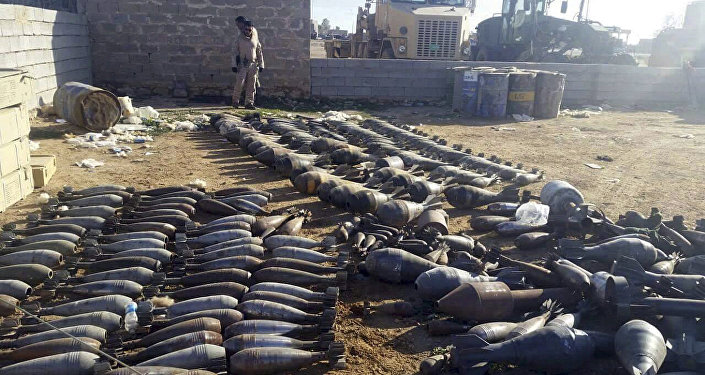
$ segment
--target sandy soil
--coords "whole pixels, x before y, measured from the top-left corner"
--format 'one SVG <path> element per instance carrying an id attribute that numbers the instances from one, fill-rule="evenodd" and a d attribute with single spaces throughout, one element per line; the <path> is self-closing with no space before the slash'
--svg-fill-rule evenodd
<path id="1" fill-rule="evenodd" d="M 660 207 L 665 215 L 684 214 L 690 223 L 705 214 L 705 202 L 702 198 L 702 183 L 705 179 L 705 114 L 621 111 L 603 113 L 587 119 L 564 118 L 526 123 L 480 123 L 459 118 L 444 108 L 418 107 L 390 108 L 377 114 L 384 116 L 395 116 L 394 120 L 422 126 L 425 131 L 447 138 L 450 143 L 460 143 L 476 152 L 483 152 L 544 170 L 548 179 L 565 179 L 580 189 L 588 201 L 597 205 L 613 218 L 630 208 L 646 212 L 652 207 Z M 245 184 L 269 190 L 274 194 L 273 209 L 295 205 L 313 211 L 313 221 L 305 227 L 304 235 L 320 238 L 334 229 L 334 225 L 350 215 L 297 192 L 285 181 L 213 132 L 171 133 L 159 136 L 149 149 L 136 144 L 135 151 L 127 158 L 115 157 L 102 150 L 70 148 L 61 138 L 64 133 L 82 131 L 71 126 L 38 121 L 33 127 L 31 139 L 42 142 L 40 152 L 57 155 L 58 171 L 44 191 L 54 193 L 66 185 L 84 187 L 105 183 L 117 183 L 144 188 L 183 184 L 198 178 L 205 180 L 210 190 Z M 356 275 L 351 277 L 348 290 L 341 295 L 337 329 L 348 350 L 348 368 L 339 374 L 410 374 L 415 372 L 419 362 L 435 348 L 449 345 L 449 338 L 431 338 L 426 333 L 422 323 L 432 316 L 432 309 L 416 299 L 413 287 L 385 284 Z M 420 313 L 413 318 L 399 319 L 379 314 L 363 317 L 361 303 L 366 300 L 377 302 L 402 299 L 411 301 L 419 307 Z M 0 224 L 16 221 L 37 210 L 38 191 L 0 216 Z M 452 233 L 467 230 L 470 211 L 450 209 Z M 584 373 L 617 373 L 615 362 L 596 361 L 585 369 Z M 106 165 L 93 170 L 79 168 L 73 164 L 86 157 L 104 161 Z M 481 241 L 509 248 L 508 242 L 484 234 Z M 542 251 L 521 254 L 523 258 L 538 259 L 545 255 Z M 302 373 L 324 373 L 328 368 L 318 365 Z M 614 162 L 596 161 L 597 155 L 610 155 Z M 600 164 L 604 169 L 589 169 L 584 163 Z M 541 183 L 528 187 L 538 195 Z M 677 137 L 692 133 L 693 139 Z M 147 151 L 156 153 L 149 156 L 144 155 Z"/>

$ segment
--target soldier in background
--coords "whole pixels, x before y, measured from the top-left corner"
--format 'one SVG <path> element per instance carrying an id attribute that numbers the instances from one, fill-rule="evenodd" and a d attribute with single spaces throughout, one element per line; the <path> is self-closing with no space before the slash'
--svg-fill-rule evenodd
<path id="1" fill-rule="evenodd" d="M 242 16 L 238 16 L 235 20 L 239 31 L 241 35 L 242 34 L 244 30 L 245 24 L 248 20 L 246 17 Z M 260 86 L 259 74 L 257 74 L 256 82 L 255 97 L 256 99 L 257 97 L 257 90 Z M 253 34 L 252 38 L 259 40 L 258 36 L 258 32 L 256 28 L 254 26 L 252 29 L 252 34 Z M 243 93 L 239 101 L 244 101 L 244 93 Z"/>
<path id="2" fill-rule="evenodd" d="M 236 81 L 232 99 L 234 107 L 239 107 L 240 103 L 240 97 L 244 89 L 245 93 L 245 109 L 255 109 L 254 100 L 257 82 L 257 76 L 264 68 L 264 62 L 262 52 L 262 47 L 258 39 L 253 32 L 254 28 L 252 22 L 245 20 L 241 35 L 236 39 L 233 57 L 232 71 L 237 73 Z"/>

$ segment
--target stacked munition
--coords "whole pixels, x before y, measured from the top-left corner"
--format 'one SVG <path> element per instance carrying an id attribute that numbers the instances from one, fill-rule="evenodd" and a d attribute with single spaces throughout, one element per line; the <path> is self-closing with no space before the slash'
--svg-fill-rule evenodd
<path id="1" fill-rule="evenodd" d="M 59 373 L 124 373 L 123 363 L 148 373 L 192 373 L 209 374 L 229 369 L 234 373 L 274 373 L 297 369 L 325 359 L 339 368 L 344 365 L 342 344 L 336 341 L 333 331 L 339 289 L 346 283 L 347 253 L 335 255 L 312 250 L 319 245 L 330 249 L 331 241 L 322 244 L 297 235 L 311 214 L 305 211 L 294 211 L 272 216 L 261 216 L 271 194 L 257 189 L 235 188 L 207 194 L 191 188 L 178 186 L 141 191 L 118 185 L 107 185 L 78 190 L 66 188 L 23 230 L 8 224 L 2 234 L 4 245 L 0 252 L 0 267 L 6 280 L 0 281 L 0 313 L 6 318 L 1 328 L 5 335 L 0 347 L 12 351 L 0 352 L 0 373 L 36 373 L 59 369 Z M 194 221 L 202 212 L 222 217 L 198 226 Z M 17 306 L 42 320 L 20 315 Z M 114 362 L 106 353 L 121 361 L 116 370 L 109 369 Z M 34 302 L 21 302 L 34 294 L 40 297 Z M 42 321 L 50 317 L 54 329 Z"/>
<path id="2" fill-rule="evenodd" d="M 568 372 L 582 366 L 596 352 L 614 352 L 615 342 L 619 342 L 616 357 L 630 373 L 655 373 L 663 363 L 663 339 L 641 321 L 616 327 L 610 332 L 598 332 L 581 327 L 598 310 L 619 315 L 623 324 L 630 318 L 660 315 L 690 319 L 702 317 L 705 280 L 705 235 L 702 228 L 689 229 L 679 217 L 664 222 L 657 211 L 648 217 L 631 211 L 615 223 L 587 205 L 581 192 L 565 181 L 549 181 L 537 198 L 550 212 L 540 220 L 518 220 L 520 207 L 532 199 L 531 193 L 518 190 L 545 178 L 542 172 L 507 163 L 494 156 L 476 155 L 409 127 L 369 119 L 363 123 L 272 120 L 244 124 L 224 117 L 212 122 L 226 138 L 291 181 L 296 189 L 360 216 L 341 224 L 326 244 L 313 243 L 303 248 L 331 248 L 346 243 L 363 259 L 358 271 L 388 283 L 414 283 L 421 298 L 434 303 L 438 312 L 450 315 L 454 320 L 432 321 L 428 328 L 432 334 L 465 334 L 451 354 L 438 356 L 422 364 L 421 373 L 437 373 L 447 366 L 478 369 L 486 362 L 510 363 L 546 372 Z M 466 234 L 450 234 L 446 215 L 438 199 L 443 196 L 451 206 L 463 209 L 485 208 L 486 213 L 472 217 L 469 229 L 513 238 L 517 251 L 550 250 L 541 264 L 514 260 L 496 249 L 489 250 Z M 698 363 L 698 352 L 686 349 L 699 339 L 693 337 L 687 343 L 675 345 L 682 370 L 692 370 L 683 363 Z M 277 253 L 314 260 L 320 256 L 281 248 Z M 258 280 L 281 281 L 256 273 Z M 404 310 L 401 303 L 389 307 L 389 311 Z M 684 330 L 668 333 L 672 337 L 683 337 Z"/>
<path id="3" fill-rule="evenodd" d="M 363 261 L 356 265 L 360 273 L 388 283 L 413 284 L 422 300 L 446 317 L 428 322 L 430 335 L 454 335 L 450 353 L 429 358 L 420 365 L 421 374 L 433 374 L 454 366 L 462 373 L 486 370 L 491 363 L 506 363 L 548 373 L 568 373 L 584 366 L 597 353 L 610 353 L 629 374 L 656 373 L 662 368 L 692 372 L 702 367 L 700 323 L 705 311 L 705 235 L 702 224 L 691 230 L 679 216 L 667 222 L 657 209 L 648 216 L 629 211 L 615 223 L 585 202 L 582 193 L 565 181 L 550 181 L 536 198 L 520 189 L 544 178 L 541 171 L 462 149 L 408 127 L 370 119 L 362 123 L 254 119 L 247 123 L 230 115 L 212 116 L 212 123 L 224 137 L 291 182 L 294 188 L 356 215 L 319 241 L 300 236 L 311 213 L 299 210 L 269 213 L 270 192 L 241 186 L 208 193 L 181 185 L 144 191 L 118 185 L 107 185 L 78 190 L 66 188 L 22 230 L 8 225 L 0 236 L 0 305 L 5 337 L 1 343 L 2 373 L 47 372 L 49 368 L 64 373 L 127 373 L 125 368 L 112 368 L 106 352 L 144 373 L 200 373 L 267 374 L 289 372 L 326 360 L 336 368 L 344 367 L 344 349 L 333 333 L 337 299 L 351 269 L 347 248 Z M 471 229 L 514 239 L 517 251 L 544 251 L 542 262 L 523 262 L 496 248 L 490 249 L 466 233 L 451 233 L 444 200 L 457 209 L 484 209 L 470 220 Z M 417 306 L 404 301 L 382 304 L 365 302 L 364 314 L 388 313 L 408 319 L 418 316 Z M 16 311 L 17 306 L 44 319 L 50 317 L 60 332 Z M 591 326 L 591 318 L 609 316 L 612 325 Z M 219 217 L 207 223 L 195 223 L 203 213 Z M 537 198 L 549 214 L 536 210 L 528 213 Z"/>

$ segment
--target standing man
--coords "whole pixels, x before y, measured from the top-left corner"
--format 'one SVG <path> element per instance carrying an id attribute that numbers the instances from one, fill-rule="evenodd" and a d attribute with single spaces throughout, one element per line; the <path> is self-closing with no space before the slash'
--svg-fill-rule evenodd
<path id="1" fill-rule="evenodd" d="M 233 106 L 239 107 L 239 99 L 244 88 L 245 91 L 245 109 L 255 109 L 254 102 L 254 97 L 256 88 L 257 74 L 264 69 L 264 64 L 262 52 L 262 47 L 258 39 L 253 33 L 254 28 L 252 22 L 245 20 L 242 33 L 239 35 L 235 43 L 233 63 L 232 71 L 237 73 L 235 88 L 233 94 Z"/>

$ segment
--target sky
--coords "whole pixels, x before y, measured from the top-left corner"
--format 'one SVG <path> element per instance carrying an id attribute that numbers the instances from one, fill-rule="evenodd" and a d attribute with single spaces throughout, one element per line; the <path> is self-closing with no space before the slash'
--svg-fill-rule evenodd
<path id="1" fill-rule="evenodd" d="M 693 0 L 586 0 L 589 5 L 589 19 L 598 21 L 607 26 L 617 26 L 633 31 L 629 39 L 630 43 L 637 43 L 640 38 L 651 38 L 662 28 L 668 17 L 674 17 L 681 20 L 685 12 L 685 6 Z M 333 26 L 339 26 L 343 29 L 354 31 L 354 24 L 357 13 L 357 8 L 366 2 L 362 0 L 312 0 L 312 18 L 320 22 L 324 18 L 328 18 Z M 478 5 L 475 14 L 475 24 L 501 11 L 502 0 L 477 0 Z M 556 14 L 565 18 L 571 18 L 576 15 L 579 7 L 580 0 L 569 0 L 569 8 L 566 15 Z M 559 12 L 561 0 L 554 0 L 551 9 L 555 12 Z"/>

